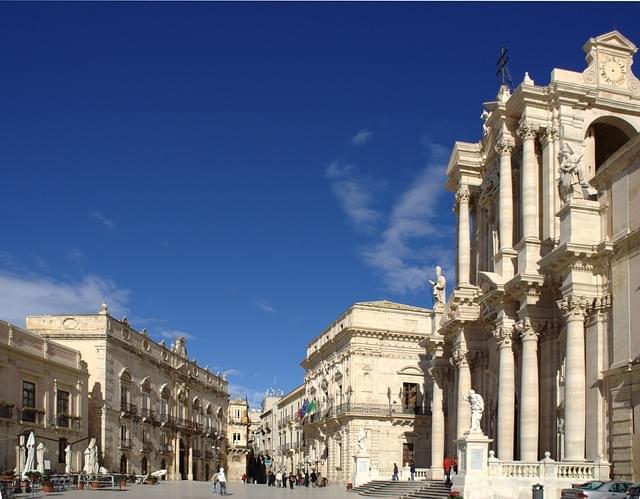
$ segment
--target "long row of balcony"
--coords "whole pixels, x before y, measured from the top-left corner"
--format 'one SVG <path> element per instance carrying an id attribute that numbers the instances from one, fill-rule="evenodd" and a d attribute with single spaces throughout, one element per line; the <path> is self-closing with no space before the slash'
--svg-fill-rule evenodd
<path id="1" fill-rule="evenodd" d="M 194 458 L 198 458 L 213 459 L 213 452 L 208 450 L 206 452 L 199 449 L 193 449 L 192 454 Z M 119 442 L 119 450 L 130 450 L 134 448 L 132 439 L 128 438 L 125 439 L 121 438 Z M 173 453 L 173 449 L 171 445 L 167 444 L 160 444 L 157 449 L 160 454 L 168 455 Z M 150 442 L 142 442 L 140 445 L 139 450 L 143 452 L 154 452 L 154 445 Z"/>
<path id="2" fill-rule="evenodd" d="M 144 408 L 138 412 L 136 405 L 125 403 L 121 403 L 121 417 L 131 417 L 136 420 L 141 420 L 145 422 L 159 426 L 164 426 L 176 429 L 198 433 L 206 434 L 212 436 L 218 436 L 217 430 L 212 426 L 200 423 L 184 418 L 179 418 L 166 414 L 157 414 L 152 410 Z M 219 436 L 223 439 L 224 435 L 223 431 Z"/>
<path id="3" fill-rule="evenodd" d="M 28 423 L 38 425 L 45 425 L 46 421 L 48 427 L 55 427 L 61 429 L 67 429 L 76 431 L 80 431 L 81 427 L 81 418 L 67 414 L 57 414 L 54 419 L 47 422 L 45 411 L 34 408 L 24 408 L 14 411 L 14 407 L 9 405 L 4 405 L 0 407 L 0 419 L 13 420 L 15 411 L 17 418 L 20 423 Z"/>
<path id="4" fill-rule="evenodd" d="M 379 416 L 393 417 L 402 416 L 431 416 L 430 408 L 426 408 L 421 406 L 415 406 L 387 404 L 376 404 L 348 402 L 326 409 L 318 407 L 315 412 L 309 416 L 308 422 L 315 422 L 320 421 L 329 417 L 339 417 L 345 415 L 356 415 Z"/>

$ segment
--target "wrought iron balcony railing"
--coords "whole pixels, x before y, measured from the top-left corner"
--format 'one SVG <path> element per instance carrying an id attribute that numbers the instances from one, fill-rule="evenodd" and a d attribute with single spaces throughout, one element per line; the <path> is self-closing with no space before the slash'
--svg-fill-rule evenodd
<path id="1" fill-rule="evenodd" d="M 20 421 L 25 422 L 39 424 L 43 424 L 44 418 L 44 411 L 33 408 L 23 407 L 20 416 Z"/>

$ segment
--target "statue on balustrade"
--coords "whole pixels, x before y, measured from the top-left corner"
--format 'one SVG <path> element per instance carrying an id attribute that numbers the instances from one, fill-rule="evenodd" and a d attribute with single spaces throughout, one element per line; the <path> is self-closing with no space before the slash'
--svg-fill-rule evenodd
<path id="1" fill-rule="evenodd" d="M 435 266 L 435 281 L 428 280 L 432 287 L 433 299 L 433 304 L 434 308 L 439 307 L 444 307 L 446 300 L 445 294 L 446 292 L 446 279 L 444 275 L 440 266 Z"/>

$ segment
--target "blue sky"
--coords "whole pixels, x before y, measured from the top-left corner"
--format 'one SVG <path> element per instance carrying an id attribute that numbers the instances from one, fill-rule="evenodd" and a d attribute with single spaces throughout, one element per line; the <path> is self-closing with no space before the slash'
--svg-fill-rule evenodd
<path id="1" fill-rule="evenodd" d="M 2 69 L 0 111 L 0 153 L 2 196 L 0 254 L 0 318 L 23 325 L 26 313 L 96 312 L 104 296 L 116 317 L 126 314 L 134 327 L 149 329 L 156 338 L 187 334 L 190 355 L 227 373 L 233 393 L 247 393 L 254 405 L 268 386 L 289 390 L 301 382 L 305 345 L 354 301 L 387 299 L 430 307 L 431 298 L 425 282 L 439 263 L 452 281 L 455 231 L 451 195 L 443 191 L 444 169 L 453 140 L 479 140 L 481 104 L 494 98 L 498 88 L 494 67 L 501 44 L 510 47 L 513 81 L 518 84 L 526 70 L 537 83 L 547 83 L 551 68 L 584 69 L 583 42 L 615 27 L 632 40 L 640 42 L 637 4 L 592 3 L 474 4 L 364 3 L 307 4 L 115 3 L 0 3 L 0 38 Z"/>

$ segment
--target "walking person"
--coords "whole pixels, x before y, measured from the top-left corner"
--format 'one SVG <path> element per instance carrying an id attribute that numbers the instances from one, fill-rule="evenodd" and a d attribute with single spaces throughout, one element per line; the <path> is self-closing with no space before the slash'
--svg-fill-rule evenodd
<path id="1" fill-rule="evenodd" d="M 217 472 L 212 475 L 211 481 L 213 484 L 213 494 L 215 495 L 217 491 L 218 481 L 218 474 Z"/>
<path id="2" fill-rule="evenodd" d="M 295 476 L 292 471 L 289 476 L 289 485 L 291 490 L 293 490 L 294 486 L 294 482 L 296 481 L 296 476 Z"/>
<path id="3" fill-rule="evenodd" d="M 317 475 L 314 469 L 312 472 L 310 476 L 312 487 L 316 487 L 317 485 Z"/>
<path id="4" fill-rule="evenodd" d="M 276 486 L 277 488 L 281 488 L 282 486 L 282 472 L 278 470 L 275 476 Z"/>
<path id="5" fill-rule="evenodd" d="M 411 477 L 410 479 L 411 481 L 415 481 L 416 468 L 415 463 L 412 458 L 410 461 L 410 473 Z"/>
<path id="6" fill-rule="evenodd" d="M 218 474 L 218 480 L 220 491 L 220 496 L 227 495 L 226 486 L 226 478 L 223 467 L 220 467 Z"/>
<path id="7" fill-rule="evenodd" d="M 392 479 L 393 481 L 397 481 L 399 480 L 398 475 L 398 468 L 397 463 L 394 462 L 393 469 Z"/>

